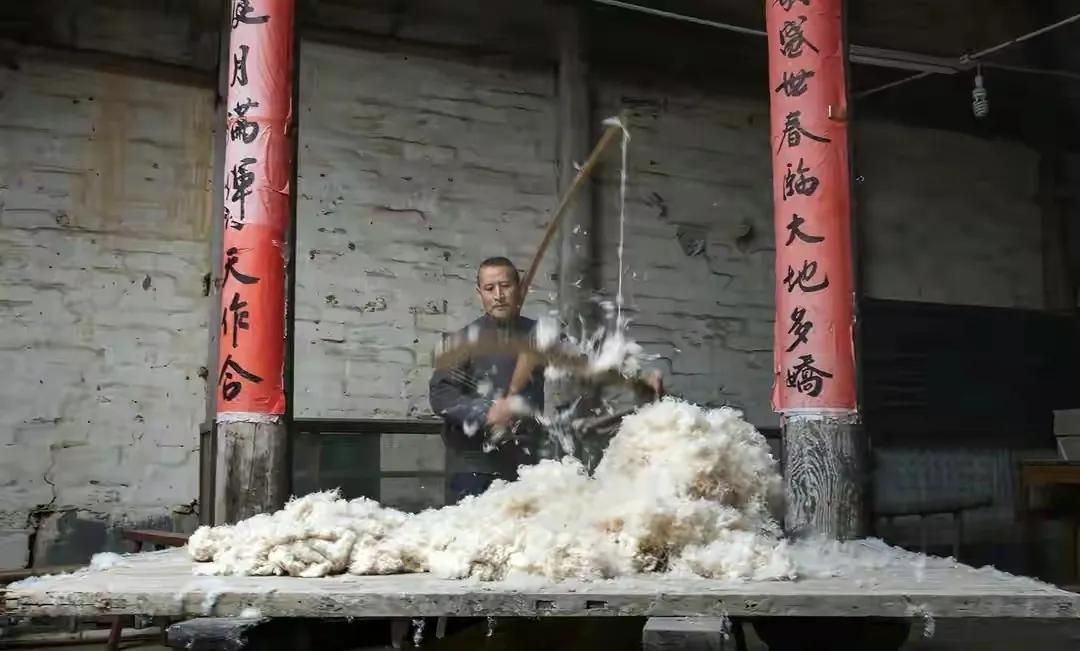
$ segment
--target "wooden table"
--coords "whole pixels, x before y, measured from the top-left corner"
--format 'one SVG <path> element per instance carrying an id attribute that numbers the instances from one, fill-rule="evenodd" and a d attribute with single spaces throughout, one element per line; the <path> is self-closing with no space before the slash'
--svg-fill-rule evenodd
<path id="1" fill-rule="evenodd" d="M 265 617 L 434 617 L 441 616 L 546 617 L 647 616 L 858 617 L 959 617 L 1080 618 L 1080 596 L 1044 583 L 987 568 L 977 569 L 944 559 L 930 558 L 908 552 L 882 552 L 882 543 L 867 540 L 835 576 L 806 578 L 792 581 L 722 581 L 659 575 L 643 575 L 608 581 L 515 583 L 442 580 L 426 574 L 313 578 L 224 576 L 196 576 L 185 549 L 127 555 L 125 563 L 108 569 L 32 579 L 0 590 L 8 614 L 18 616 L 93 616 L 127 614 L 166 616 L 236 616 L 250 607 Z"/>
<path id="2" fill-rule="evenodd" d="M 1035 459 L 1022 461 L 1020 468 L 1020 492 L 1017 503 L 1018 514 L 1023 524 L 1023 535 L 1029 573 L 1034 565 L 1036 557 L 1035 540 L 1035 525 L 1040 516 L 1063 517 L 1071 519 L 1073 523 L 1068 555 L 1072 560 L 1071 583 L 1080 583 L 1080 547 L 1078 540 L 1076 524 L 1080 524 L 1080 501 L 1070 499 L 1065 507 L 1046 504 L 1044 493 L 1055 487 L 1080 487 L 1080 461 L 1072 461 L 1056 459 Z"/>
<path id="3" fill-rule="evenodd" d="M 1052 485 L 1080 485 L 1080 461 L 1072 461 L 1053 459 L 1045 460 L 1028 460 L 1021 462 L 1021 476 L 1023 484 L 1027 488 Z"/>

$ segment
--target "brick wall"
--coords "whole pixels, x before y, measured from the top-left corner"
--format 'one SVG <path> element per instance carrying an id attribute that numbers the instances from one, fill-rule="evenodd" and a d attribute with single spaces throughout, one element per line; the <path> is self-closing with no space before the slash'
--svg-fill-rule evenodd
<path id="1" fill-rule="evenodd" d="M 605 81 L 597 88 L 597 121 L 625 107 L 634 112 L 627 208 L 624 291 L 633 322 L 632 333 L 669 371 L 672 390 L 703 404 L 736 404 L 758 425 L 776 422 L 768 403 L 771 385 L 774 259 L 767 103 L 733 97 L 703 96 L 687 90 L 645 90 Z M 1043 303 L 1036 154 L 1022 145 L 871 121 L 856 126 L 858 193 L 857 217 L 863 220 L 866 293 L 879 298 L 1038 309 Z M 613 297 L 617 279 L 618 188 L 617 167 L 606 167 L 600 194 L 604 288 Z"/>
<path id="2" fill-rule="evenodd" d="M 854 130 L 858 154 L 855 174 L 864 180 L 857 184 L 858 215 L 864 222 L 861 231 L 868 294 L 881 298 L 956 304 L 1039 309 L 1043 304 L 1041 253 L 1041 216 L 1038 197 L 1038 156 L 1033 150 L 1019 144 L 952 133 L 870 122 Z"/>
<path id="3" fill-rule="evenodd" d="M 463 325 L 475 311 L 471 275 L 476 260 L 487 254 L 508 252 L 523 264 L 554 198 L 552 94 L 550 77 L 414 56 L 310 46 L 305 49 L 299 233 L 298 412 L 302 417 L 393 417 L 426 415 L 427 355 L 438 331 Z M 740 405 L 754 423 L 775 423 L 769 404 L 773 309 L 773 245 L 766 103 L 749 99 L 701 95 L 685 90 L 643 90 L 601 80 L 596 86 L 596 122 L 624 107 L 633 110 L 627 213 L 624 286 L 633 332 L 669 374 L 673 390 L 702 403 Z M 1000 306 L 1038 307 L 1041 301 L 1040 234 L 1035 190 L 1036 156 L 1023 146 L 880 122 L 857 126 L 859 215 L 865 222 L 866 291 L 874 297 Z M 604 293 L 615 297 L 618 220 L 616 154 L 601 173 L 599 200 Z"/>
<path id="4" fill-rule="evenodd" d="M 208 325 L 201 278 L 209 269 L 210 177 L 213 130 L 213 96 L 210 90 L 93 71 L 65 62 L 48 63 L 22 57 L 18 70 L 4 69 L 0 74 L 0 361 L 7 378 L 0 386 L 0 567 L 21 567 L 33 556 L 36 564 L 73 562 L 116 543 L 116 525 L 171 526 L 188 513 L 197 497 L 198 424 L 202 421 L 205 388 L 199 367 L 205 363 Z"/>
<path id="5" fill-rule="evenodd" d="M 196 496 L 196 425 L 201 421 L 208 324 L 200 280 L 209 267 L 211 153 L 214 122 L 211 91 L 27 60 L 18 71 L 4 71 L 0 112 L 3 210 L 0 214 L 2 358 L 21 380 L 0 388 L 5 413 L 0 418 L 0 567 L 26 563 L 35 531 L 37 562 L 63 562 L 113 543 L 117 522 L 171 524 Z M 556 199 L 554 73 L 407 52 L 375 52 L 308 43 L 304 47 L 298 232 L 297 415 L 302 418 L 426 418 L 429 357 L 440 332 L 462 326 L 479 312 L 472 291 L 474 264 L 485 255 L 507 254 L 525 266 Z M 765 101 L 631 88 L 601 80 L 595 88 L 596 122 L 624 106 L 635 111 L 628 207 L 625 289 L 634 335 L 659 357 L 675 391 L 706 404 L 737 404 L 759 425 L 776 422 L 769 409 L 773 257 Z M 1041 286 L 1034 155 L 1020 146 L 882 123 L 858 127 L 859 214 L 864 221 L 868 291 L 872 296 L 1005 306 L 1039 306 Z M 604 168 L 599 195 L 604 291 L 613 296 L 616 283 L 617 186 L 612 165 Z M 388 440 L 387 470 L 439 467 L 436 439 Z M 534 315 L 553 303 L 550 256 L 530 301 Z M 387 488 L 396 494 L 415 490 L 404 484 Z"/>
<path id="6" fill-rule="evenodd" d="M 749 100 L 703 96 L 691 92 L 657 93 L 604 82 L 597 89 L 596 120 L 632 106 L 623 278 L 625 299 L 632 319 L 631 332 L 666 369 L 672 391 L 705 405 L 735 404 L 741 406 L 750 420 L 763 425 L 774 420 L 769 408 L 772 356 L 773 293 L 773 246 L 767 106 Z M 602 237 L 603 287 L 610 297 L 615 295 L 618 275 L 617 251 L 619 220 L 618 166 L 616 158 L 604 171 L 599 197 Z"/>
<path id="7" fill-rule="evenodd" d="M 555 197 L 554 148 L 554 78 L 548 73 L 495 68 L 404 53 L 384 53 L 305 43 L 302 71 L 300 170 L 297 249 L 296 412 L 300 418 L 384 418 L 430 416 L 428 393 L 431 353 L 442 332 L 463 327 L 480 313 L 474 290 L 475 264 L 486 256 L 507 255 L 523 268 L 539 242 Z M 535 284 L 527 312 L 545 311 L 554 299 L 550 273 L 555 257 L 550 255 Z"/>

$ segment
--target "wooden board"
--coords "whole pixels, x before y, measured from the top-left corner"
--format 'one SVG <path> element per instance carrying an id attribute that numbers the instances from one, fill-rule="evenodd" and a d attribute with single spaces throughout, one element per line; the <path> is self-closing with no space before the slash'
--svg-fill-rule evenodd
<path id="1" fill-rule="evenodd" d="M 167 616 L 237 616 L 247 609 L 243 616 L 286 617 L 545 616 L 812 616 L 1080 618 L 1080 596 L 1030 579 L 986 568 L 978 570 L 943 560 L 891 562 L 883 556 L 878 564 L 870 547 L 848 575 L 787 581 L 732 582 L 650 575 L 601 582 L 519 583 L 440 580 L 425 574 L 382 576 L 345 576 L 314 579 L 283 577 L 218 577 L 193 575 L 193 565 L 182 548 L 126 556 L 127 564 L 102 571 L 82 570 L 73 574 L 36 578 L 9 585 L 2 594 L 7 613 L 16 616 L 45 616 L 131 614 Z"/>

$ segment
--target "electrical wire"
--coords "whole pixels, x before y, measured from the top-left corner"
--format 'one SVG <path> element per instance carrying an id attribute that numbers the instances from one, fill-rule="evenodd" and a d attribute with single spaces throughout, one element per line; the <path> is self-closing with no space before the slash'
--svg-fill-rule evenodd
<path id="1" fill-rule="evenodd" d="M 597 3 L 667 18 L 726 30 L 738 33 L 760 36 L 768 36 L 766 31 L 729 24 L 666 11 L 619 0 L 593 0 Z"/>
<path id="2" fill-rule="evenodd" d="M 1030 39 L 1080 20 L 1080 13 L 1017 37 L 971 54 L 967 54 L 960 57 L 961 63 L 970 65 L 983 58 L 1013 45 L 1019 44 Z M 863 98 L 929 75 L 914 75 L 909 77 L 853 94 L 855 98 Z M 1074 73 L 1066 71 L 1055 71 L 1041 70 L 1041 74 L 1053 74 L 1057 72 L 1059 76 L 1080 78 L 1080 73 Z M 997 65 L 1003 69 L 1007 69 L 1002 64 Z M 979 62 L 991 67 L 988 63 Z"/>
<path id="3" fill-rule="evenodd" d="M 767 36 L 765 31 L 658 9 L 621 0 L 593 0 L 596 4 L 601 4 L 661 17 L 748 35 Z M 974 53 L 964 55 L 956 59 L 958 69 L 970 68 L 975 62 L 1008 47 L 1018 44 L 1080 20 L 1080 13 Z M 986 68 L 994 68 L 1027 74 L 1034 74 L 1059 77 L 1076 80 L 1080 80 L 1080 72 L 1064 70 L 1051 70 L 980 61 Z M 924 71 L 873 88 L 853 93 L 853 97 L 862 98 L 936 74 L 941 74 L 941 71 Z"/>
<path id="4" fill-rule="evenodd" d="M 861 99 L 880 92 L 924 78 L 931 76 L 933 72 L 921 72 L 866 90 L 852 93 L 852 97 L 856 99 Z"/>
<path id="5" fill-rule="evenodd" d="M 1061 27 L 1080 20 L 1080 13 L 1065 19 L 999 44 L 979 51 L 973 54 L 961 56 L 961 60 L 966 62 L 980 59 L 1010 46 L 1018 44 Z"/>

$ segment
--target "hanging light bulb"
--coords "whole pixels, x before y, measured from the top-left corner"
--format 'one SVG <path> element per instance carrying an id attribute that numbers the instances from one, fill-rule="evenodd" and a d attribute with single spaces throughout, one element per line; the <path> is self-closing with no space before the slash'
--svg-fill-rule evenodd
<path id="1" fill-rule="evenodd" d="M 981 71 L 981 66 L 978 66 L 975 78 L 975 86 L 972 92 L 972 109 L 975 117 L 981 119 L 989 115 L 990 107 L 988 97 L 988 93 L 983 84 L 983 77 Z"/>

